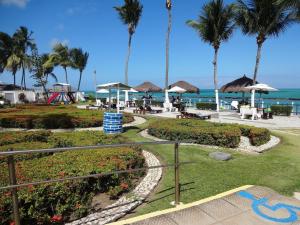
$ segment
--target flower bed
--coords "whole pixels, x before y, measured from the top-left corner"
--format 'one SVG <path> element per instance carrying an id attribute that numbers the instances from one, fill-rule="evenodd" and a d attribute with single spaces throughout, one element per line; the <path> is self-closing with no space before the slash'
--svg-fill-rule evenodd
<path id="1" fill-rule="evenodd" d="M 242 126 L 235 124 L 230 124 L 213 123 L 199 120 L 187 119 L 176 120 L 172 119 L 163 120 L 154 122 L 149 126 L 148 130 L 149 134 L 159 138 L 170 140 L 191 141 L 198 144 L 213 145 L 225 147 L 234 148 L 238 147 L 240 140 L 241 135 L 249 137 L 251 144 L 256 146 L 261 145 L 267 143 L 270 139 L 270 132 L 266 129 L 262 128 L 258 128 L 247 126 Z"/>
<path id="2" fill-rule="evenodd" d="M 103 122 L 103 113 L 102 111 L 78 109 L 72 106 L 65 106 L 37 105 L 21 105 L 14 108 L 0 109 L 0 126 L 7 128 L 19 128 L 34 129 L 40 128 L 47 129 L 70 128 L 74 128 L 97 127 L 102 126 Z M 128 123 L 134 120 L 132 116 L 128 114 L 124 114 L 123 121 L 124 123 Z"/>
<path id="3" fill-rule="evenodd" d="M 95 194 L 102 193 L 106 193 L 111 198 L 116 198 L 123 193 L 131 190 L 134 186 L 136 182 L 144 173 L 140 172 L 139 173 L 112 175 L 95 178 L 34 186 L 23 188 L 18 190 L 22 224 L 62 224 L 67 221 L 77 219 L 88 214 L 91 210 L 91 201 Z M 93 174 L 97 173 L 141 167 L 144 165 L 144 159 L 139 148 L 134 148 L 124 147 L 122 148 L 91 150 L 86 150 L 58 153 L 42 153 L 30 155 L 20 155 L 15 157 L 16 161 L 16 173 L 18 183 L 22 183 L 34 181 L 76 176 Z M 39 131 L 35 132 L 14 132 L 0 133 L 0 151 L 5 151 L 10 148 L 14 148 L 15 150 L 49 148 L 54 147 L 79 146 L 103 144 L 124 143 L 127 139 L 119 135 L 106 135 L 102 132 L 98 131 L 64 132 L 58 133 L 54 133 L 47 131 Z M 9 190 L 0 191 L 0 225 L 9 224 L 12 220 L 12 209 L 11 194 Z M 4 186 L 8 185 L 8 173 L 6 160 L 4 156 L 0 160 L 0 186 Z"/>

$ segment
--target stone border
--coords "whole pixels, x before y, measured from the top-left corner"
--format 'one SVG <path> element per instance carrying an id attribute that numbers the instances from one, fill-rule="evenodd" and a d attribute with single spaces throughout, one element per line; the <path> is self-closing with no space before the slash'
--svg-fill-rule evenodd
<path id="1" fill-rule="evenodd" d="M 231 149 L 239 151 L 248 153 L 249 154 L 258 154 L 268 150 L 269 149 L 274 147 L 281 142 L 279 138 L 272 135 L 271 134 L 271 138 L 269 142 L 260 146 L 255 146 L 251 145 L 248 137 L 246 137 L 242 136 L 241 139 L 239 146 L 236 148 L 231 148 Z M 150 139 L 156 141 L 167 141 L 153 136 L 148 133 L 148 129 L 145 129 L 139 133 L 142 137 Z M 222 149 L 225 147 L 214 146 L 210 145 L 206 145 L 190 143 L 181 143 L 181 145 L 196 146 L 209 148 L 216 149 Z"/>
<path id="2" fill-rule="evenodd" d="M 77 128 L 59 129 L 32 129 L 14 128 L 0 128 L 0 132 L 19 131 L 36 131 L 47 130 L 53 132 L 64 132 L 81 131 L 102 131 L 103 129 L 103 127 L 90 127 L 86 128 Z M 147 121 L 143 118 L 138 116 L 134 116 L 134 121 L 130 123 L 124 124 L 123 127 L 128 127 L 140 125 L 146 122 Z"/>
<path id="3" fill-rule="evenodd" d="M 91 225 L 93 224 L 102 225 L 116 220 L 122 217 L 142 203 L 156 186 L 161 178 L 162 176 L 162 168 L 157 168 L 153 169 L 148 169 L 147 174 L 135 189 L 130 193 L 125 196 L 121 197 L 118 201 L 106 207 L 100 211 L 89 215 L 88 216 L 72 222 L 66 224 L 69 225 L 74 225 L 87 224 Z M 145 158 L 147 166 L 161 166 L 160 162 L 157 157 L 153 154 L 147 151 L 142 151 Z"/>

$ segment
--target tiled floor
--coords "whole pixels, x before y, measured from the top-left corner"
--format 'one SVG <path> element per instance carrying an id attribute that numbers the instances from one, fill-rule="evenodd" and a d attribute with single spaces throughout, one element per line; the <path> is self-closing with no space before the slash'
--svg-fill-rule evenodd
<path id="1" fill-rule="evenodd" d="M 239 192 L 195 206 L 181 210 L 165 214 L 130 224 L 135 225 L 212 225 L 276 225 L 280 224 L 293 225 L 300 225 L 300 201 L 294 198 L 280 195 L 268 188 L 256 186 L 254 186 L 245 190 L 250 196 L 250 198 L 242 197 Z M 282 205 L 277 209 L 271 209 L 271 207 L 279 203 L 286 204 L 286 205 Z M 266 198 L 266 201 L 261 204 L 257 201 L 262 198 Z M 259 203 L 256 208 L 258 212 L 255 212 L 253 202 Z M 298 208 L 290 208 L 287 204 Z M 286 217 L 286 222 L 281 220 Z M 261 211 L 262 215 L 258 215 Z M 269 208 L 265 206 L 270 206 Z"/>

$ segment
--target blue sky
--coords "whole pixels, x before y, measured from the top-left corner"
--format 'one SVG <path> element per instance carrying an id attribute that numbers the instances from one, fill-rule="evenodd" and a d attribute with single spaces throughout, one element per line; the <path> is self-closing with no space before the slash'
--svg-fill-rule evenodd
<path id="1" fill-rule="evenodd" d="M 123 0 L 0 0 L 0 31 L 12 34 L 20 25 L 25 26 L 34 32 L 33 36 L 38 46 L 40 53 L 50 52 L 53 44 L 58 41 L 65 43 L 70 47 L 81 47 L 90 54 L 89 62 L 83 76 L 82 85 L 83 89 L 90 90 L 94 89 L 94 82 L 93 71 L 97 70 L 97 83 L 124 81 L 124 68 L 128 37 L 127 28 L 121 22 L 113 7 L 123 4 Z M 180 80 L 186 80 L 203 89 L 213 87 L 213 69 L 212 65 L 213 53 L 212 47 L 201 41 L 195 31 L 185 25 L 186 20 L 196 18 L 205 1 L 197 0 L 173 0 L 173 18 L 170 49 L 170 83 Z M 134 86 L 146 80 L 152 81 L 160 86 L 164 85 L 165 57 L 165 40 L 167 25 L 167 14 L 164 0 L 140 0 L 144 6 L 142 17 L 132 41 L 132 52 L 129 67 L 129 83 Z M 299 40 L 300 34 L 300 24 L 292 26 L 278 38 L 267 39 L 263 47 L 261 64 L 259 71 L 258 80 L 278 88 L 299 88 L 300 80 L 300 44 Z M 256 53 L 256 44 L 255 37 L 246 37 L 237 29 L 232 38 L 221 46 L 219 58 L 219 86 L 244 74 L 252 77 Z M 74 87 L 78 83 L 79 72 L 69 69 L 69 79 Z M 6 72 L 0 75 L 0 81 L 7 83 L 12 82 L 12 77 L 10 73 Z M 61 82 L 64 82 L 64 72 L 58 67 L 55 72 Z M 27 84 L 32 85 L 33 81 L 28 78 Z M 20 83 L 20 73 L 17 79 Z"/>

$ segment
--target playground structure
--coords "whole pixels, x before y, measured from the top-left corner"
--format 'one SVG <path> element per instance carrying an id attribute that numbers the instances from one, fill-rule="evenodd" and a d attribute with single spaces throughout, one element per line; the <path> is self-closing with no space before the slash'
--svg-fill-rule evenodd
<path id="1" fill-rule="evenodd" d="M 50 92 L 51 94 L 47 102 L 47 104 L 58 103 L 70 104 L 75 103 L 75 96 L 74 98 L 75 93 L 72 89 L 70 84 L 61 83 L 57 83 L 53 85 L 53 90 Z"/>

